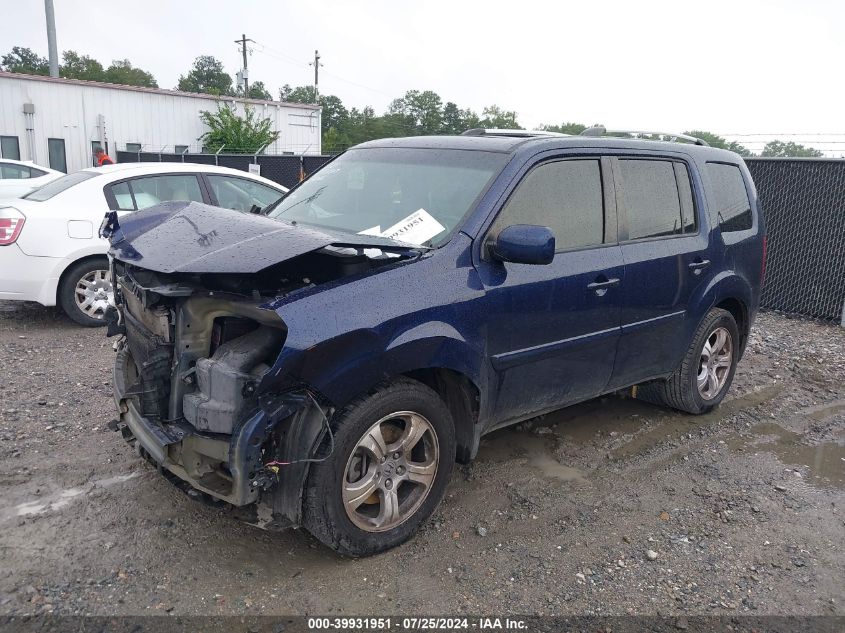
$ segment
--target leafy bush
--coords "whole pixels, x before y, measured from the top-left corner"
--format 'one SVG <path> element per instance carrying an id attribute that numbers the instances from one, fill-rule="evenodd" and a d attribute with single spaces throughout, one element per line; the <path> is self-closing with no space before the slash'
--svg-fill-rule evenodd
<path id="1" fill-rule="evenodd" d="M 271 130 L 272 124 L 269 118 L 260 119 L 251 108 L 246 108 L 245 116 L 241 117 L 230 107 L 220 105 L 216 112 L 204 111 L 200 112 L 200 118 L 210 129 L 198 138 L 209 151 L 215 152 L 224 146 L 227 153 L 248 153 L 252 154 L 264 148 L 278 139 L 280 132 Z"/>

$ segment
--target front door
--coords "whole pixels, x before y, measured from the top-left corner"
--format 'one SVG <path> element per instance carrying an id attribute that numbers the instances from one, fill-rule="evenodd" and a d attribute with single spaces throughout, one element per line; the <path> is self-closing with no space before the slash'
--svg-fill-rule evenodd
<path id="1" fill-rule="evenodd" d="M 484 314 L 479 316 L 486 322 L 488 358 L 493 371 L 495 403 L 491 403 L 491 426 L 496 426 L 597 395 L 605 389 L 611 375 L 619 333 L 620 302 L 624 273 L 621 250 L 616 243 L 616 222 L 609 163 L 597 157 L 547 160 L 533 167 L 516 187 L 483 239 L 492 241 L 500 230 L 517 223 L 548 226 L 556 237 L 556 256 L 548 266 L 496 262 L 487 256 L 477 265 L 485 291 Z"/>

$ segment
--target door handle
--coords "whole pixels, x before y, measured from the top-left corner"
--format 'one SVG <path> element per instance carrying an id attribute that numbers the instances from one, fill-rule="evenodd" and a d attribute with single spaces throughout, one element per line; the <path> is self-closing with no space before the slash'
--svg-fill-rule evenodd
<path id="1" fill-rule="evenodd" d="M 709 267 L 710 265 L 710 260 L 702 260 L 698 260 L 688 264 L 689 269 L 693 271 L 693 274 L 698 275 L 702 272 L 701 271 Z"/>
<path id="2" fill-rule="evenodd" d="M 588 290 L 594 291 L 597 296 L 604 296 L 606 293 L 608 288 L 619 285 L 621 279 L 615 278 L 611 278 L 604 281 L 595 281 L 587 285 Z"/>

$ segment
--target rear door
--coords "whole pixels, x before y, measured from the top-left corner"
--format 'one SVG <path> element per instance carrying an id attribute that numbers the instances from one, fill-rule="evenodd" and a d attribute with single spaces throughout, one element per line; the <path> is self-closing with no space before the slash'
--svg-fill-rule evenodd
<path id="1" fill-rule="evenodd" d="M 617 193 L 620 247 L 625 266 L 625 282 L 621 299 L 621 335 L 614 371 L 608 388 L 614 389 L 674 371 L 688 346 L 689 318 L 687 310 L 690 298 L 711 276 L 713 268 L 708 255 L 708 234 L 701 226 L 701 217 L 690 166 L 682 159 L 638 156 L 620 156 L 613 159 L 614 180 Z"/>
<path id="2" fill-rule="evenodd" d="M 616 243 L 615 204 L 609 162 L 597 156 L 547 159 L 529 170 L 510 195 L 484 238 L 486 242 L 495 238 L 499 231 L 513 224 L 532 224 L 550 227 L 556 238 L 556 256 L 548 266 L 497 262 L 488 257 L 479 262 L 478 271 L 486 292 L 483 313 L 479 315 L 486 327 L 489 361 L 496 376 L 497 392 L 491 423 L 495 426 L 599 394 L 604 390 L 612 371 L 619 332 L 619 315 L 623 268 L 620 248 Z"/>

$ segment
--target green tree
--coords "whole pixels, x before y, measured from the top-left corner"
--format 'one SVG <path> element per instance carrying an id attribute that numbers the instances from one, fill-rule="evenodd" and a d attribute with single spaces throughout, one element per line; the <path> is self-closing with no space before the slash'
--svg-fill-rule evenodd
<path id="1" fill-rule="evenodd" d="M 751 152 L 746 147 L 735 141 L 728 141 L 722 137 L 710 132 L 699 130 L 690 130 L 683 133 L 703 140 L 713 147 L 730 150 L 742 156 L 751 156 Z"/>
<path id="2" fill-rule="evenodd" d="M 823 152 L 816 149 L 792 142 L 784 142 L 777 139 L 766 144 L 762 152 L 761 156 L 766 157 L 823 157 Z"/>
<path id="3" fill-rule="evenodd" d="M 400 121 L 409 128 L 409 133 L 415 133 L 421 135 L 437 134 L 441 132 L 443 116 L 443 105 L 440 96 L 436 93 L 429 90 L 425 91 L 411 90 L 406 92 L 403 98 L 394 100 L 391 106 L 390 114 L 401 115 L 401 119 L 397 118 L 396 122 Z"/>
<path id="4" fill-rule="evenodd" d="M 479 119 L 476 113 L 469 109 L 462 109 L 452 102 L 448 102 L 443 106 L 441 133 L 446 134 L 460 134 L 466 130 L 479 127 Z"/>
<path id="5" fill-rule="evenodd" d="M 232 95 L 232 77 L 224 71 L 223 64 L 213 56 L 203 55 L 196 58 L 190 71 L 185 75 L 180 76 L 177 89 L 181 91 L 204 93 L 218 95 Z"/>
<path id="6" fill-rule="evenodd" d="M 263 81 L 256 81 L 249 84 L 249 91 L 247 97 L 252 99 L 271 100 L 273 99 L 272 95 L 267 89 Z M 243 87 L 238 87 L 237 92 L 237 96 L 243 96 Z"/>
<path id="7" fill-rule="evenodd" d="M 289 84 L 285 84 L 280 90 L 280 100 L 284 102 L 297 103 L 303 103 L 312 104 L 316 102 L 315 90 L 313 86 L 299 86 L 293 89 Z"/>
<path id="8" fill-rule="evenodd" d="M 49 75 L 49 63 L 47 59 L 38 55 L 29 48 L 14 46 L 10 52 L 2 56 L 0 60 L 0 67 L 7 72 L 40 75 Z"/>
<path id="9" fill-rule="evenodd" d="M 157 88 L 158 84 L 152 74 L 139 68 L 132 66 L 128 59 L 122 60 L 114 60 L 110 66 L 105 70 L 104 77 L 105 81 L 111 83 L 137 86 Z"/>
<path id="10" fill-rule="evenodd" d="M 517 113 L 514 111 L 505 111 L 495 104 L 484 108 L 482 114 L 483 118 L 479 122 L 479 126 L 488 129 L 519 129 L 521 127 L 517 121 Z"/>
<path id="11" fill-rule="evenodd" d="M 197 139 L 202 141 L 203 145 L 213 152 L 224 146 L 227 152 L 238 153 L 254 153 L 264 148 L 278 139 L 280 132 L 272 130 L 272 121 L 268 118 L 260 119 L 251 108 L 246 108 L 245 116 L 241 117 L 229 106 L 220 105 L 216 112 L 204 111 L 200 112 L 200 118 L 210 129 Z"/>
<path id="12" fill-rule="evenodd" d="M 545 125 L 547 124 L 540 125 L 538 129 L 551 132 L 574 135 L 578 135 L 590 126 L 579 123 L 571 122 L 565 122 L 559 125 Z"/>
<path id="13" fill-rule="evenodd" d="M 105 81 L 104 69 L 101 63 L 89 56 L 85 55 L 79 55 L 76 51 L 68 50 L 63 53 L 62 58 L 63 63 L 60 66 L 59 73 L 61 77 L 72 79 L 95 81 Z"/>

